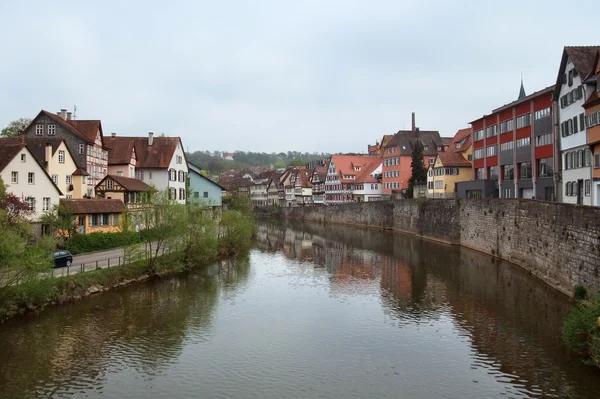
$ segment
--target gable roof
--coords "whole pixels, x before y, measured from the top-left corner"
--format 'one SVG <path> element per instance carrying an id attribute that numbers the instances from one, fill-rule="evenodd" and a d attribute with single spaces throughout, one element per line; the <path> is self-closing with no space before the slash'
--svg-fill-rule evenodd
<path id="1" fill-rule="evenodd" d="M 95 143 L 95 141 L 99 131 L 101 139 L 103 141 L 102 125 L 100 120 L 67 120 L 66 122 L 72 125 L 80 132 L 91 141 Z"/>
<path id="2" fill-rule="evenodd" d="M 129 164 L 132 156 L 132 154 L 135 150 L 134 140 L 130 138 L 118 137 L 114 137 L 104 137 L 103 140 L 105 145 L 110 151 L 108 159 L 108 165 L 120 165 Z"/>
<path id="3" fill-rule="evenodd" d="M 447 151 L 454 152 L 464 152 L 469 148 L 471 144 L 472 128 L 465 128 L 459 130 L 455 135 Z M 459 142 L 464 141 L 460 148 L 456 147 Z"/>
<path id="4" fill-rule="evenodd" d="M 456 152 L 439 152 L 438 157 L 443 166 L 448 167 L 471 167 L 471 163 L 466 160 L 460 153 Z"/>
<path id="5" fill-rule="evenodd" d="M 32 159 L 38 164 L 44 174 L 52 183 L 52 185 L 60 195 L 64 195 L 54 182 L 44 167 L 36 158 L 27 147 L 25 143 L 25 136 L 22 135 L 16 138 L 0 138 L 0 171 L 4 170 L 9 163 L 24 149 L 30 154 Z"/>
<path id="6" fill-rule="evenodd" d="M 441 139 L 444 147 L 445 146 L 449 146 L 451 145 L 453 141 L 453 137 L 441 137 Z"/>
<path id="7" fill-rule="evenodd" d="M 110 213 L 122 213 L 125 207 L 124 203 L 119 199 L 111 199 L 95 198 L 93 199 L 60 199 L 60 203 L 64 205 L 68 210 L 75 214 L 87 214 Z"/>
<path id="8" fill-rule="evenodd" d="M 381 164 L 381 158 L 377 157 L 362 155 L 345 155 L 339 154 L 337 155 L 332 155 L 331 157 L 334 164 L 340 181 L 344 183 L 351 183 L 377 181 L 369 174 Z M 353 179 L 344 179 L 343 175 L 352 175 L 356 177 Z M 360 167 L 359 171 L 355 170 L 355 167 Z"/>
<path id="9" fill-rule="evenodd" d="M 39 116 L 44 115 L 48 117 L 72 134 L 90 144 L 94 144 L 98 130 L 102 131 L 101 120 L 65 120 L 59 115 L 42 109 L 35 118 L 33 118 L 30 124 L 25 130 L 29 129 L 35 122 Z"/>
<path id="10" fill-rule="evenodd" d="M 325 182 L 328 166 L 318 166 L 313 170 L 313 174 L 315 173 L 317 174 L 319 178 L 319 182 L 325 183 L 323 182 Z"/>
<path id="11" fill-rule="evenodd" d="M 201 173 L 201 169 L 192 163 L 191 162 L 187 162 L 189 173 L 194 173 L 203 179 L 204 179 L 210 183 L 218 187 L 222 190 L 226 190 L 226 189 L 217 183 L 205 176 Z"/>
<path id="12" fill-rule="evenodd" d="M 400 155 L 411 155 L 417 141 L 419 141 L 428 148 L 423 150 L 423 155 L 432 156 L 437 154 L 437 147 L 443 146 L 443 142 L 438 131 L 404 130 L 400 130 L 388 144 L 386 148 L 398 146 Z"/>
<path id="13" fill-rule="evenodd" d="M 46 165 L 45 153 L 45 149 L 47 144 L 51 144 L 52 148 L 52 155 L 54 155 L 59 147 L 62 142 L 63 144 L 64 139 L 56 137 L 35 137 L 25 136 L 25 140 L 27 148 L 41 165 L 45 167 Z M 74 161 L 76 161 L 72 154 L 67 145 L 65 145 L 66 150 Z"/>
<path id="14" fill-rule="evenodd" d="M 123 187 L 126 191 L 137 192 L 146 191 L 151 188 L 149 185 L 138 179 L 123 176 L 113 175 L 107 175 L 95 186 L 97 187 L 105 181 L 105 180 L 110 179 Z"/>
<path id="15" fill-rule="evenodd" d="M 178 144 L 180 144 L 183 150 L 183 146 L 179 137 L 154 137 L 152 146 L 148 145 L 148 137 L 135 137 L 134 140 L 137 159 L 137 167 L 146 168 L 168 168 L 176 150 Z M 184 151 L 184 158 L 186 157 Z"/>
<path id="16" fill-rule="evenodd" d="M 600 46 L 565 46 L 563 52 L 556 82 L 554 93 L 554 99 L 558 101 L 562 84 L 564 71 L 567 64 L 567 59 L 570 59 L 573 64 L 575 69 L 581 77 L 582 81 L 586 78 L 592 70 L 597 54 L 600 50 Z"/>

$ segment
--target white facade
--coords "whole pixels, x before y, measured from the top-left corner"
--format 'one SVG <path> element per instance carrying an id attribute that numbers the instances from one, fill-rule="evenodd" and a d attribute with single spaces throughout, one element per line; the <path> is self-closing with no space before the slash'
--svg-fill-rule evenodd
<path id="1" fill-rule="evenodd" d="M 53 155 L 51 146 L 46 146 L 45 151 L 45 157 L 49 159 L 47 169 L 47 171 L 53 181 L 63 194 L 62 198 L 74 198 L 74 193 L 76 200 L 78 196 L 73 189 L 73 179 L 72 174 L 76 171 L 77 166 L 70 153 L 63 140 Z"/>
<path id="2" fill-rule="evenodd" d="M 564 203 L 592 205 L 591 174 L 591 154 L 587 144 L 587 135 L 583 116 L 585 111 L 582 106 L 591 93 L 590 89 L 583 84 L 581 78 L 577 73 L 572 62 L 568 60 L 561 76 L 567 76 L 561 83 L 558 105 L 558 123 L 562 163 L 562 176 L 561 199 Z M 569 103 L 563 102 L 563 98 L 569 97 Z"/>
<path id="3" fill-rule="evenodd" d="M 186 182 L 188 171 L 187 163 L 183 149 L 180 142 L 177 145 L 170 162 L 168 169 L 160 168 L 136 168 L 136 177 L 149 185 L 154 187 L 159 190 L 169 189 L 171 197 L 181 204 L 185 204 L 187 195 L 186 188 Z"/>
<path id="4" fill-rule="evenodd" d="M 354 197 L 359 196 L 363 202 L 377 201 L 381 200 L 382 192 L 382 184 L 377 182 L 373 183 L 360 183 L 354 185 L 353 193 Z"/>
<path id="5" fill-rule="evenodd" d="M 267 181 L 260 181 L 259 183 L 255 182 L 256 183 L 250 186 L 250 197 L 254 206 L 266 206 L 268 201 L 267 186 Z"/>
<path id="6" fill-rule="evenodd" d="M 333 158 L 332 158 L 328 168 L 326 179 L 324 204 L 336 204 L 352 202 L 352 195 L 351 184 L 342 183 L 339 178 Z"/>
<path id="7" fill-rule="evenodd" d="M 34 213 L 30 217 L 32 221 L 36 221 L 44 213 L 51 210 L 54 205 L 58 203 L 60 194 L 59 190 L 45 171 L 34 158 L 27 148 L 23 147 L 19 152 L 0 173 L 8 192 L 13 194 L 21 199 L 30 206 Z"/>

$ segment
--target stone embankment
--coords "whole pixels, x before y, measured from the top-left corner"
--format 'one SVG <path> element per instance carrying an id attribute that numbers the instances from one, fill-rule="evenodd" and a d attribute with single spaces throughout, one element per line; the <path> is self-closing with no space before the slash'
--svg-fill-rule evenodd
<path id="1" fill-rule="evenodd" d="M 453 245 L 459 245 L 476 250 L 504 259 L 521 266 L 552 286 L 568 295 L 572 295 L 575 285 L 581 285 L 593 292 L 600 292 L 600 208 L 521 199 L 417 199 L 393 201 L 360 203 L 333 206 L 285 208 L 280 210 L 284 217 L 321 222 L 370 227 L 407 233 Z"/>

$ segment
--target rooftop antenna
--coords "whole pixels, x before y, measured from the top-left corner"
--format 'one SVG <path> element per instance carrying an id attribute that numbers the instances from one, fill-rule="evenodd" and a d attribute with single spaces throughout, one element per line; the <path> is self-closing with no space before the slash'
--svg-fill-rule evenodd
<path id="1" fill-rule="evenodd" d="M 73 119 L 76 119 L 76 115 L 77 107 L 75 104 L 74 106 Z"/>

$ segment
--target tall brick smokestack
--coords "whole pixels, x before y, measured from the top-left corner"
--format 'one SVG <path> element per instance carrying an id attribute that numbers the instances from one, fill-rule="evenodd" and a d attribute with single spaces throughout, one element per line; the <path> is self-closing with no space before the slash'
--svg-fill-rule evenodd
<path id="1" fill-rule="evenodd" d="M 412 129 L 410 130 L 415 131 L 416 129 L 416 123 L 415 116 L 415 112 L 412 112 Z"/>

